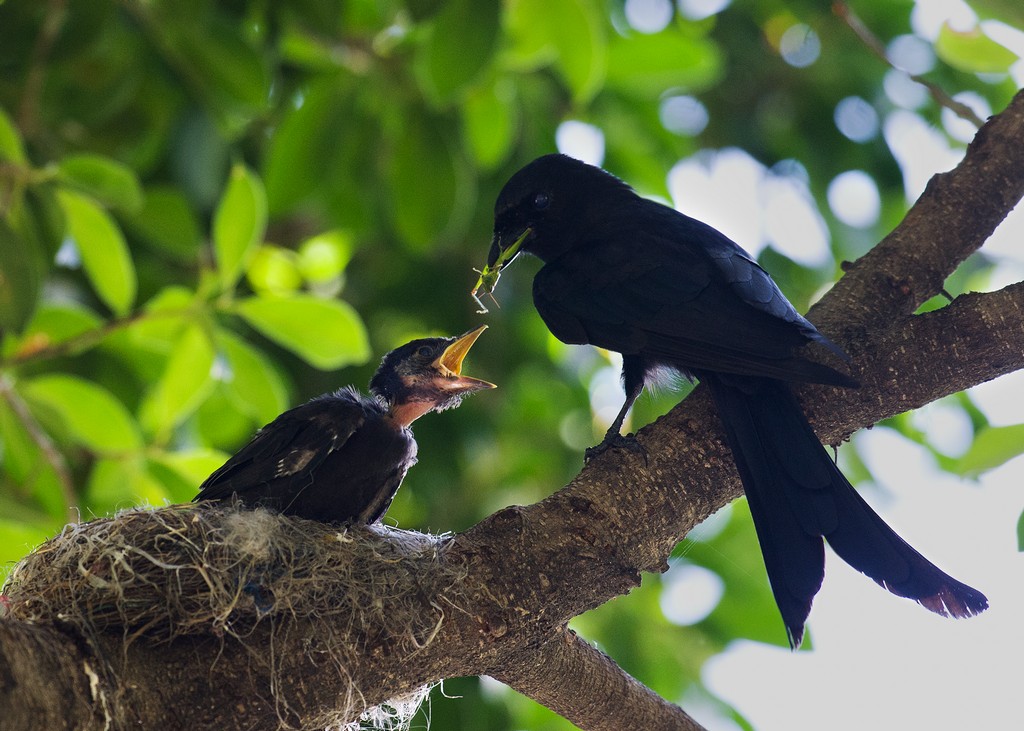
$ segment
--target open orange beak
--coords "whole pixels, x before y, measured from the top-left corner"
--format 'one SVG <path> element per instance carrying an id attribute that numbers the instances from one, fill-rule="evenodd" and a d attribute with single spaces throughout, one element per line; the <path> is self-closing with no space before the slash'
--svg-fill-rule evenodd
<path id="1" fill-rule="evenodd" d="M 449 345 L 433 365 L 445 378 L 441 385 L 444 390 L 464 393 L 496 388 L 495 384 L 471 377 L 462 375 L 462 364 L 471 347 L 488 326 L 482 325 L 477 328 L 461 336 Z"/>

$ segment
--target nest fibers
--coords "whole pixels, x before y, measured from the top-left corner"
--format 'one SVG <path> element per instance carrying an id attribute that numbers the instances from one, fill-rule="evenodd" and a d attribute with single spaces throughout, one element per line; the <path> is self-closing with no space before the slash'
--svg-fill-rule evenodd
<path id="1" fill-rule="evenodd" d="M 183 635 L 231 635 L 243 640 L 257 623 L 276 616 L 320 621 L 329 631 L 339 669 L 382 648 L 390 654 L 411 654 L 431 643 L 446 613 L 437 599 L 439 587 L 449 598 L 465 571 L 445 564 L 440 549 L 444 538 L 374 526 L 345 529 L 265 511 L 201 503 L 153 510 L 135 510 L 83 524 L 72 524 L 17 564 L 3 588 L 6 616 L 27 621 L 76 625 L 86 638 L 101 632 L 121 631 L 129 641 L 144 636 L 150 641 L 168 641 Z M 382 716 L 379 709 L 371 709 L 368 717 L 377 724 L 402 725 L 406 719 Z M 385 705 L 405 715 L 419 705 L 404 698 Z M 317 721 L 319 727 L 339 725 L 325 718 Z"/>

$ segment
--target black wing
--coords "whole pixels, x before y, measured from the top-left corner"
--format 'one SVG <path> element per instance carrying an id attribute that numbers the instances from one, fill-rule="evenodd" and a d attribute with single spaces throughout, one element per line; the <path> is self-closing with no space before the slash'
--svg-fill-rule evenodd
<path id="1" fill-rule="evenodd" d="M 362 426 L 366 418 L 364 407 L 354 398 L 331 396 L 318 398 L 284 413 L 258 432 L 254 438 L 204 481 L 195 500 L 221 500 L 237 495 L 243 502 L 253 504 L 265 502 L 282 508 L 312 481 L 312 474 L 331 453 L 341 448 L 356 430 Z"/>
<path id="2" fill-rule="evenodd" d="M 600 239 L 574 248 L 558 259 L 545 265 L 534 278 L 534 302 L 541 316 L 555 336 L 567 343 L 587 343 L 626 354 L 636 354 L 686 370 L 697 369 L 791 380 L 853 385 L 851 378 L 798 354 L 801 347 L 815 340 L 842 354 L 793 308 L 766 272 L 725 236 L 700 223 L 669 210 L 681 220 L 659 231 L 634 228 L 605 232 Z"/>

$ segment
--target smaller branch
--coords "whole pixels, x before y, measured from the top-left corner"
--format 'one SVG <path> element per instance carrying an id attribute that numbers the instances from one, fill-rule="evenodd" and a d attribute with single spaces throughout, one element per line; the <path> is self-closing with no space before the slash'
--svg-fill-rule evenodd
<path id="1" fill-rule="evenodd" d="M 945 307 L 909 318 L 899 327 L 883 333 L 873 344 L 876 365 L 881 366 L 876 372 L 891 409 L 901 411 L 915 408 L 989 380 L 1019 370 L 1024 363 L 1024 283 L 1019 282 L 994 292 L 963 294 Z M 913 389 L 900 388 L 897 383 L 913 383 Z M 908 390 L 914 399 L 906 402 Z"/>
<path id="2" fill-rule="evenodd" d="M 858 343 L 860 361 L 871 365 L 855 374 L 862 379 L 861 389 L 838 389 L 822 386 L 805 386 L 800 389 L 804 408 L 821 439 L 830 444 L 841 442 L 855 431 L 1024 367 L 1024 281 L 993 292 L 963 294 L 941 309 L 900 319 L 889 328 Z"/>
<path id="3" fill-rule="evenodd" d="M 96 346 L 109 335 L 144 320 L 168 317 L 183 317 L 197 313 L 195 306 L 181 309 L 152 311 L 140 310 L 131 314 L 110 320 L 95 328 L 50 345 L 33 348 L 22 348 L 13 355 L 5 359 L 0 359 L 0 369 L 15 367 L 42 360 L 77 354 Z"/>
<path id="4" fill-rule="evenodd" d="M 503 669 L 493 677 L 556 712 L 586 731 L 617 731 L 630 728 L 670 731 L 703 731 L 703 727 L 677 706 L 668 702 L 628 674 L 606 655 L 593 647 L 571 630 L 562 629 L 541 646 L 527 648 L 503 662 Z"/>
<path id="5" fill-rule="evenodd" d="M 878 328 L 878 323 L 895 321 L 913 313 L 924 301 L 942 290 L 946 279 L 965 259 L 979 249 L 1024 195 L 1024 90 L 1017 94 L 1004 111 L 990 118 L 971 142 L 961 162 L 951 171 L 934 175 L 903 221 L 874 248 L 848 267 L 846 273 L 810 312 L 810 319 L 843 346 L 855 346 Z M 846 350 L 857 361 L 856 348 Z"/>
<path id="6" fill-rule="evenodd" d="M 936 103 L 954 113 L 959 117 L 973 124 L 979 129 L 985 122 L 969 106 L 955 100 L 942 88 L 918 74 L 912 74 L 894 65 L 888 55 L 884 45 L 881 41 L 853 11 L 846 2 L 835 2 L 833 6 L 834 13 L 840 17 L 874 55 L 878 57 L 891 67 L 907 75 L 913 80 L 926 88 Z"/>
<path id="7" fill-rule="evenodd" d="M 36 444 L 44 458 L 56 475 L 70 521 L 78 519 L 78 500 L 70 470 L 62 454 L 31 412 L 28 406 L 16 391 L 8 378 L 0 375 L 0 394 L 20 421 L 32 440 Z"/>
<path id="8" fill-rule="evenodd" d="M 18 123 L 24 136 L 28 138 L 34 137 L 37 126 L 38 110 L 45 76 L 46 62 L 63 25 L 67 14 L 67 0 L 50 0 L 40 31 L 33 49 L 29 68 L 26 77 L 21 101 L 18 112 Z"/>

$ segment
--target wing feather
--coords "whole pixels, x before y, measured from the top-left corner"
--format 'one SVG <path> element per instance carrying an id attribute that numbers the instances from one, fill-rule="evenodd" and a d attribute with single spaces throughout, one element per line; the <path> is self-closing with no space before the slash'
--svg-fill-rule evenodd
<path id="1" fill-rule="evenodd" d="M 814 340 L 829 344 L 789 303 L 761 267 L 723 235 L 708 247 L 703 239 L 700 246 L 635 229 L 628 233 L 637 255 L 622 257 L 622 236 L 611 236 L 575 248 L 541 268 L 534 280 L 534 302 L 542 318 L 555 336 L 567 343 L 586 343 L 627 354 L 641 353 L 655 361 L 685 370 L 702 369 L 745 375 L 769 376 L 786 380 L 849 383 L 849 377 L 800 355 L 801 347 Z M 603 266 L 596 270 L 586 259 L 602 261 Z M 589 272 L 586 278 L 578 276 L 581 271 Z"/>
<path id="2" fill-rule="evenodd" d="M 284 413 L 262 429 L 221 467 L 209 476 L 200 487 L 196 500 L 215 500 L 253 493 L 266 498 L 283 497 L 274 495 L 275 484 L 294 492 L 295 486 L 309 480 L 316 469 L 331 453 L 341 448 L 351 436 L 365 421 L 365 410 L 357 399 L 344 396 L 340 393 L 332 396 L 318 398 Z"/>

